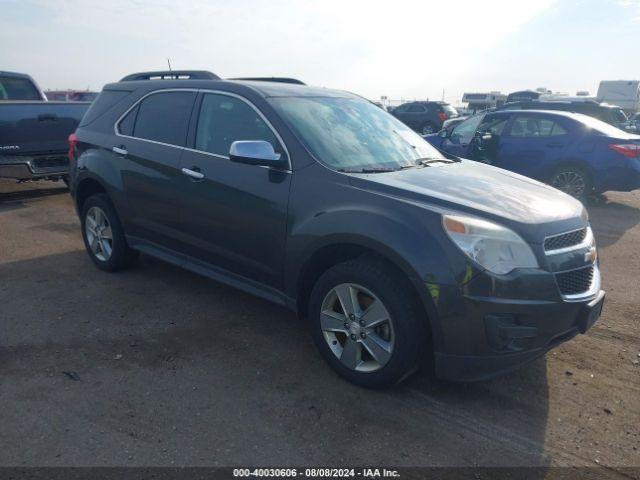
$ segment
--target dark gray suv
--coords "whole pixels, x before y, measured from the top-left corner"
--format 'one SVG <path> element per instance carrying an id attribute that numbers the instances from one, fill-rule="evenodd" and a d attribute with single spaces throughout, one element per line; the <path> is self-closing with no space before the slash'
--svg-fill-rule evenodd
<path id="1" fill-rule="evenodd" d="M 306 319 L 319 352 L 338 373 L 361 386 L 379 387 L 397 383 L 422 365 L 433 364 L 438 377 L 459 380 L 480 380 L 515 368 L 590 327 L 600 315 L 603 299 L 594 239 L 583 204 L 557 190 L 527 178 L 480 163 L 443 156 L 409 128 L 368 101 L 353 94 L 280 81 L 223 80 L 207 72 L 137 74 L 105 87 L 70 140 L 71 190 L 82 224 L 82 233 L 90 258 L 102 270 L 115 271 L 131 265 L 140 251 L 288 307 Z"/>

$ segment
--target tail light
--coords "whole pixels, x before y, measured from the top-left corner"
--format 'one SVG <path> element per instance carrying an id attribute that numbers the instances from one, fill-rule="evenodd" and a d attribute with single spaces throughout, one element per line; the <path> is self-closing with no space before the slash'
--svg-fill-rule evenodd
<path id="1" fill-rule="evenodd" d="M 636 158 L 640 157 L 640 144 L 610 144 L 609 148 L 629 158 Z"/>
<path id="2" fill-rule="evenodd" d="M 441 122 L 443 122 L 447 120 L 448 118 L 447 114 L 444 112 L 439 112 L 438 116 Z"/>
<path id="3" fill-rule="evenodd" d="M 75 133 L 73 133 L 69 135 L 68 140 L 69 148 L 68 152 L 68 156 L 70 167 L 73 163 L 75 159 L 75 156 L 77 144 L 77 137 Z"/>

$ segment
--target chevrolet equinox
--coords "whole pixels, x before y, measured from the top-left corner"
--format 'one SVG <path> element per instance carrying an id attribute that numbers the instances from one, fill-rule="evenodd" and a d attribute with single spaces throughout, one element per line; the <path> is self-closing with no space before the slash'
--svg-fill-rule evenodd
<path id="1" fill-rule="evenodd" d="M 437 377 L 454 380 L 481 380 L 516 368 L 591 327 L 600 315 L 604 300 L 595 245 L 586 210 L 578 200 L 542 183 L 495 167 L 442 154 L 404 124 L 370 102 L 354 94 L 308 86 L 289 78 L 224 80 L 206 71 L 136 73 L 105 87 L 70 138 L 71 189 L 88 255 L 98 268 L 109 272 L 124 269 L 142 252 L 290 308 L 308 322 L 312 337 L 321 355 L 340 375 L 361 386 L 380 387 L 397 383 L 423 365 L 432 366 Z"/>

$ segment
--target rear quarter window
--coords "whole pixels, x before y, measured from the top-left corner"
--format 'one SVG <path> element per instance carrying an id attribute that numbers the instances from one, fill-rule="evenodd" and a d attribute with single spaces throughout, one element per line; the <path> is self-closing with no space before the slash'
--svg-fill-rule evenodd
<path id="1" fill-rule="evenodd" d="M 121 90 L 103 90 L 93 102 L 89 108 L 80 125 L 82 127 L 90 124 L 100 117 L 105 113 L 125 99 L 132 92 Z"/>

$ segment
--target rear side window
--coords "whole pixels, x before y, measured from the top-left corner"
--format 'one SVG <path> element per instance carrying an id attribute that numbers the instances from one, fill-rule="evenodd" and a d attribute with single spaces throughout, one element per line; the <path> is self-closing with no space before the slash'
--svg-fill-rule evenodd
<path id="1" fill-rule="evenodd" d="M 234 141 L 245 140 L 263 140 L 271 143 L 275 151 L 284 154 L 276 137 L 270 128 L 253 108 L 243 101 L 234 97 L 217 94 L 204 94 L 198 121 L 195 144 L 195 149 L 223 156 L 228 157 L 231 145 Z"/>
<path id="2" fill-rule="evenodd" d="M 41 100 L 40 94 L 32 82 L 27 79 L 23 78 L 6 77 L 0 76 L 0 100 Z"/>
<path id="3" fill-rule="evenodd" d="M 411 104 L 406 110 L 407 112 L 414 113 L 419 113 L 427 111 L 425 110 L 427 109 L 423 106 L 418 104 Z"/>
<path id="4" fill-rule="evenodd" d="M 133 137 L 179 146 L 184 146 L 189 121 L 195 97 L 195 92 L 162 92 L 153 94 L 142 100 L 137 108 L 137 114 L 133 130 Z"/>
<path id="5" fill-rule="evenodd" d="M 549 119 L 531 116 L 517 116 L 514 120 L 511 129 L 510 136 L 515 137 L 531 138 L 557 136 L 566 134 L 567 132 L 564 128 L 557 123 Z"/>

